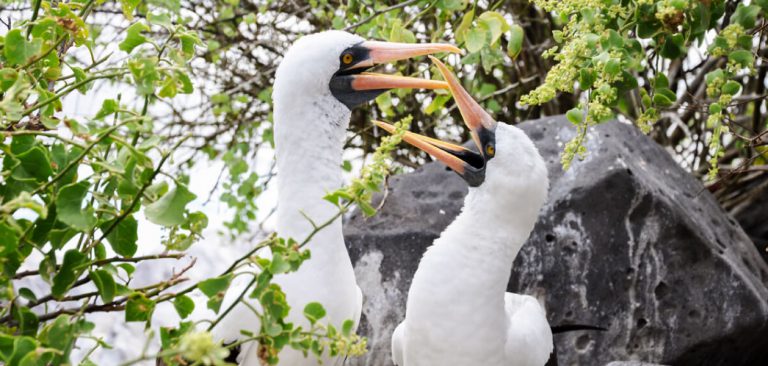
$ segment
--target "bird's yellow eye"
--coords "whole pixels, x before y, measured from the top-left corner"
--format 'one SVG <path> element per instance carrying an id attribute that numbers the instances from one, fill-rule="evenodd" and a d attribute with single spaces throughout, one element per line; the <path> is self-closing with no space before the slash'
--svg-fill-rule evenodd
<path id="1" fill-rule="evenodd" d="M 486 146 L 486 155 L 490 156 L 494 156 L 495 154 L 495 150 L 494 146 L 489 144 L 489 145 Z"/>
<path id="2" fill-rule="evenodd" d="M 347 65 L 353 62 L 353 57 L 351 54 L 347 53 L 342 56 L 342 62 Z"/>

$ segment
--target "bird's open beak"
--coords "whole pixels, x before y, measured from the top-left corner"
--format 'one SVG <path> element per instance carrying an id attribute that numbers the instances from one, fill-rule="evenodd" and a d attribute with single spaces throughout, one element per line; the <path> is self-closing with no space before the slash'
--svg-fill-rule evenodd
<path id="1" fill-rule="evenodd" d="M 480 104 L 476 102 L 462 86 L 454 74 L 439 60 L 430 56 L 430 58 L 438 68 L 443 77 L 449 85 L 449 89 L 459 109 L 465 124 L 467 126 L 474 141 L 479 150 L 486 156 L 486 160 L 494 156 L 495 150 L 495 131 L 497 124 L 494 118 L 487 113 Z M 487 151 L 490 142 L 491 146 L 491 151 Z"/>
<path id="2" fill-rule="evenodd" d="M 350 51 L 356 56 L 354 63 L 343 67 L 332 79 L 330 85 L 332 93 L 350 109 L 358 105 L 373 99 L 380 94 L 388 90 L 397 88 L 412 89 L 448 89 L 448 84 L 442 81 L 376 73 L 363 72 L 376 65 L 443 52 L 461 53 L 460 49 L 450 44 L 434 43 L 415 44 L 405 43 L 395 43 L 375 41 L 366 41 L 352 47 Z"/>
<path id="3" fill-rule="evenodd" d="M 430 57 L 437 66 L 446 81 L 463 117 L 464 122 L 469 129 L 474 142 L 480 153 L 471 150 L 461 146 L 409 132 L 404 133 L 403 140 L 424 151 L 443 163 L 460 175 L 471 187 L 479 186 L 485 180 L 485 163 L 495 155 L 495 131 L 497 122 L 477 103 L 461 85 L 457 79 L 442 62 L 434 58 Z M 377 126 L 391 133 L 394 131 L 394 127 L 386 122 L 374 121 Z"/>

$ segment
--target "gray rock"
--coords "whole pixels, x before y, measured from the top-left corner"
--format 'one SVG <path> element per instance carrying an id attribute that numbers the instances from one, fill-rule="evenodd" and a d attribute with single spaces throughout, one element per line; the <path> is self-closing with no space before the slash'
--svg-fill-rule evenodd
<path id="1" fill-rule="evenodd" d="M 750 237 L 765 261 L 768 262 L 768 225 L 765 224 L 768 222 L 768 175 L 764 175 L 751 180 L 749 184 L 754 190 L 751 193 L 751 199 L 736 205 L 730 212 L 741 225 L 746 233 Z"/>
<path id="2" fill-rule="evenodd" d="M 551 325 L 580 323 L 606 327 L 606 332 L 584 331 L 560 334 L 555 337 L 560 365 L 600 365 L 616 360 L 639 360 L 677 365 L 743 365 L 766 364 L 768 344 L 768 268 L 738 224 L 728 216 L 697 180 L 682 170 L 663 149 L 629 125 L 616 122 L 603 123 L 590 131 L 588 158 L 574 163 L 569 171 L 563 173 L 559 161 L 562 144 L 575 134 L 573 127 L 563 116 L 523 123 L 520 127 L 534 140 L 548 164 L 551 184 L 549 199 L 532 234 L 516 260 L 507 290 L 536 296 L 545 303 Z M 361 332 L 369 338 L 370 354 L 348 364 L 377 366 L 390 365 L 390 333 L 404 316 L 407 290 L 422 253 L 459 212 L 467 188 L 461 179 L 438 164 L 428 164 L 416 172 L 390 179 L 387 197 L 380 214 L 368 220 L 353 214 L 345 225 L 345 236 L 365 298 Z"/>
<path id="3" fill-rule="evenodd" d="M 666 365 L 648 363 L 637 361 L 614 361 L 604 365 L 607 366 L 664 366 Z"/>

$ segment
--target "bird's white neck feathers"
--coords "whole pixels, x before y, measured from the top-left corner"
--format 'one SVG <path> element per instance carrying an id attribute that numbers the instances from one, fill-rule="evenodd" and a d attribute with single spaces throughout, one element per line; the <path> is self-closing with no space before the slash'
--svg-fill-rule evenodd
<path id="1" fill-rule="evenodd" d="M 342 183 L 341 168 L 344 138 L 351 114 L 350 110 L 332 95 L 329 88 L 330 79 L 339 67 L 339 55 L 347 48 L 361 41 L 360 37 L 341 31 L 327 31 L 306 36 L 296 41 L 286 54 L 277 71 L 273 91 L 278 192 L 277 231 L 280 235 L 301 241 L 312 231 L 312 224 L 302 215 L 306 214 L 319 225 L 337 212 L 336 208 L 322 199 L 325 194 L 340 187 Z M 327 228 L 331 231 L 341 230 L 339 222 L 336 228 Z"/>
<path id="2" fill-rule="evenodd" d="M 548 182 L 546 165 L 530 139 L 519 128 L 500 123 L 496 130 L 496 156 L 488 162 L 485 182 L 478 187 L 470 188 L 460 215 L 451 223 L 425 254 L 415 276 L 410 295 L 425 293 L 436 298 L 435 292 L 415 289 L 433 286 L 445 287 L 447 283 L 460 289 L 465 298 L 473 296 L 466 291 L 477 291 L 478 303 L 497 307 L 499 311 L 503 311 L 503 297 L 509 277 L 513 261 L 533 228 L 548 191 Z M 429 274 L 420 277 L 420 272 Z M 455 268 L 463 268 L 459 273 Z"/>

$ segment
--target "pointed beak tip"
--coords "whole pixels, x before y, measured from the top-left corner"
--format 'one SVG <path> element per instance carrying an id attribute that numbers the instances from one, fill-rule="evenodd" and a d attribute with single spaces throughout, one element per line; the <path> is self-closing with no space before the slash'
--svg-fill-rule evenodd
<path id="1" fill-rule="evenodd" d="M 446 51 L 462 55 L 464 54 L 464 51 L 456 46 L 452 45 L 447 45 L 446 47 Z"/>
<path id="2" fill-rule="evenodd" d="M 386 131 L 392 133 L 390 132 L 394 131 L 394 126 L 388 123 L 378 120 L 372 120 L 373 123 L 378 127 Z"/>

